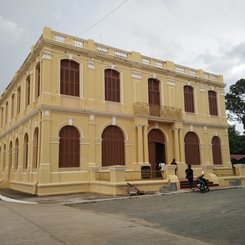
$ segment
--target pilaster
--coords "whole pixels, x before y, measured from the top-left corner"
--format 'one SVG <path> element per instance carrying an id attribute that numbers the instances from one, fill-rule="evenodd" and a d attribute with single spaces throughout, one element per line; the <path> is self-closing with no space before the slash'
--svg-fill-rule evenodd
<path id="1" fill-rule="evenodd" d="M 41 130 L 40 129 L 41 139 L 40 146 L 42 154 L 40 154 L 40 164 L 38 174 L 38 183 L 42 184 L 43 183 L 50 183 L 51 181 L 51 168 L 50 147 L 51 124 L 50 111 L 47 110 L 43 111 L 42 110 Z"/>

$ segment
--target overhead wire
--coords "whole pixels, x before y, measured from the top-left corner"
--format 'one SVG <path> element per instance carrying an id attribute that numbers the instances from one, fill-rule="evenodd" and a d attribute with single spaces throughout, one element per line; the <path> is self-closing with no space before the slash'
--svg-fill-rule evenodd
<path id="1" fill-rule="evenodd" d="M 103 21 L 106 19 L 119 9 L 129 0 L 125 0 L 123 1 L 115 8 L 105 15 L 105 16 L 100 19 L 95 23 L 83 31 L 79 34 L 77 35 L 79 36 L 87 32 Z"/>

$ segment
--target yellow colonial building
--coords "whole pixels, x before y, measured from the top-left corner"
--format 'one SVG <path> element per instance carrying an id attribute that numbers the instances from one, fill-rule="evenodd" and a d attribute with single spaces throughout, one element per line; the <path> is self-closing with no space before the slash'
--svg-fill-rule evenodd
<path id="1" fill-rule="evenodd" d="M 131 183 L 146 191 L 158 191 L 161 187 L 175 183 L 178 188 L 180 179 L 185 178 L 186 164 L 191 164 L 196 175 L 204 170 L 210 180 L 218 183 L 217 170 L 231 170 L 224 96 L 224 84 L 222 75 L 216 75 L 202 70 L 198 70 L 145 56 L 137 52 L 130 52 L 60 33 L 45 27 L 42 35 L 0 98 L 0 178 L 1 184 L 20 191 L 41 195 L 78 192 L 96 192 L 116 195 L 127 193 L 127 183 Z M 163 179 L 158 164 L 163 162 L 167 164 Z M 175 165 L 170 165 L 172 159 L 176 159 L 177 171 L 175 176 Z"/>

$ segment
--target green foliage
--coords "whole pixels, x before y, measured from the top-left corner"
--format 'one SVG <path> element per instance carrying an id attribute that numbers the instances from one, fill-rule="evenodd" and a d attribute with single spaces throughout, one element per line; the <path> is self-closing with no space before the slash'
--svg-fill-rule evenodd
<path id="1" fill-rule="evenodd" d="M 228 116 L 230 120 L 235 120 L 243 124 L 244 131 L 245 129 L 245 79 L 240 79 L 234 84 L 230 86 L 230 90 L 229 93 L 226 94 L 225 98 L 226 104 L 226 108 L 229 112 Z"/>
<path id="2" fill-rule="evenodd" d="M 245 154 L 245 135 L 240 135 L 240 134 L 235 128 L 235 126 L 229 126 L 228 131 L 229 136 L 230 154 Z"/>

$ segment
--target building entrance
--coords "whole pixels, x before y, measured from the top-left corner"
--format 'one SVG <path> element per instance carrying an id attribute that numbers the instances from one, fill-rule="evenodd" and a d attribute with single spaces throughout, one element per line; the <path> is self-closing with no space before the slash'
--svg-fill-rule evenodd
<path id="1" fill-rule="evenodd" d="M 161 175 L 160 169 L 159 167 L 159 163 L 166 163 L 165 152 L 165 140 L 164 136 L 161 131 L 157 129 L 154 129 L 150 131 L 148 135 L 148 145 L 149 157 L 149 161 L 151 165 L 152 175 L 153 179 L 155 177 L 160 177 Z"/>

